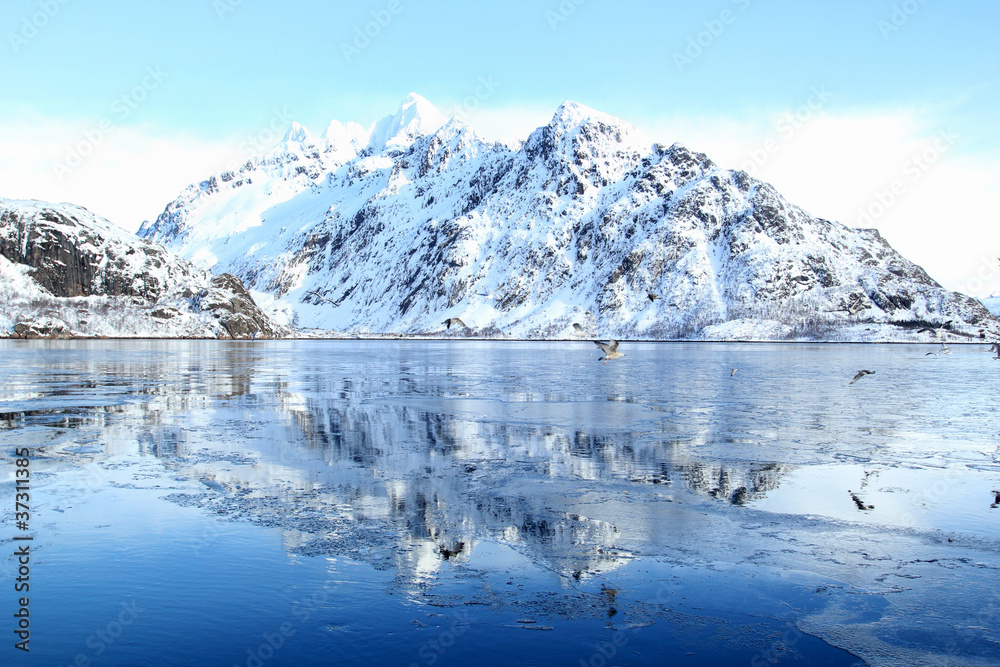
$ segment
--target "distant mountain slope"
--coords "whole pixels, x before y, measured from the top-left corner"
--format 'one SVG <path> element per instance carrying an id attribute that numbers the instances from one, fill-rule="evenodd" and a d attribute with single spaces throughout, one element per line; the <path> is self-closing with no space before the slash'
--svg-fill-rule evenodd
<path id="1" fill-rule="evenodd" d="M 163 243 L 203 267 L 232 272 L 255 289 L 273 294 L 283 317 L 305 326 L 357 331 L 438 332 L 447 318 L 458 317 L 480 335 L 547 337 L 567 335 L 575 321 L 592 335 L 623 337 L 785 338 L 794 337 L 865 340 L 907 337 L 918 324 L 954 320 L 957 327 L 997 329 L 997 321 L 979 301 L 942 288 L 919 267 L 895 252 L 875 230 L 854 229 L 815 217 L 786 201 L 773 187 L 739 171 L 721 169 L 705 156 L 681 146 L 652 144 L 624 121 L 567 101 L 518 148 L 487 142 L 459 119 L 446 120 L 425 99 L 411 93 L 396 112 L 368 129 L 334 122 L 318 141 L 296 123 L 277 147 L 240 167 L 188 187 L 139 235 Z"/>
<path id="2" fill-rule="evenodd" d="M 165 250 L 161 245 L 137 238 L 83 208 L 69 204 L 56 204 L 0 198 L 0 294 L 5 306 L 0 316 L 0 330 L 19 337 L 122 336 L 153 337 L 250 336 L 273 337 L 288 333 L 284 328 L 275 325 L 261 312 L 239 279 L 230 275 L 214 276 Z"/>
<path id="3" fill-rule="evenodd" d="M 980 300 L 994 316 L 1000 315 L 1000 291 L 991 294 L 987 297 L 980 299 Z"/>

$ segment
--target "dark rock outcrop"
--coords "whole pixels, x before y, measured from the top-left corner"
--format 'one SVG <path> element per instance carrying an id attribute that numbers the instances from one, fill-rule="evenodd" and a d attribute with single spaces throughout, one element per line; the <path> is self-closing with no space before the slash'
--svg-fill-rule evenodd
<path id="1" fill-rule="evenodd" d="M 43 338 L 66 339 L 74 336 L 69 326 L 64 322 L 58 319 L 50 317 L 45 317 L 37 320 L 31 319 L 17 323 L 14 327 L 12 337 L 24 339 L 36 339 Z"/>
<path id="2" fill-rule="evenodd" d="M 276 325 L 261 311 L 239 278 L 229 273 L 214 277 L 155 243 L 135 237 L 76 205 L 0 199 L 0 262 L 17 267 L 14 272 L 24 272 L 28 293 L 6 306 L 19 314 L 8 313 L 9 334 L 21 338 L 88 336 L 193 337 L 216 335 L 237 338 L 270 338 L 286 336 L 290 330 Z"/>

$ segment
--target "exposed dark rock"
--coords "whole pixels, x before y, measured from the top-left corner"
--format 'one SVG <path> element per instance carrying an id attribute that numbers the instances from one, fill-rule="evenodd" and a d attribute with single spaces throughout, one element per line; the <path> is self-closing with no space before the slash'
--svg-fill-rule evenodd
<path id="1" fill-rule="evenodd" d="M 229 336 L 235 339 L 258 338 L 272 338 L 282 336 L 282 331 L 271 322 L 255 303 L 239 278 L 229 273 L 224 273 L 211 279 L 211 289 L 205 291 L 195 299 L 200 310 L 211 312 Z"/>
<path id="2" fill-rule="evenodd" d="M 65 322 L 51 317 L 47 317 L 39 320 L 30 320 L 19 322 L 14 326 L 13 335 L 14 338 L 30 339 L 51 338 L 60 339 L 65 339 L 73 337 L 73 333 Z"/>
<path id="3" fill-rule="evenodd" d="M 89 334 L 115 309 L 117 321 L 130 330 L 105 331 L 104 335 L 200 336 L 216 325 L 238 338 L 286 336 L 287 331 L 273 324 L 254 302 L 239 278 L 228 273 L 215 277 L 165 250 L 162 246 L 131 235 L 82 208 L 74 205 L 0 199 L 0 255 L 12 263 L 28 267 L 28 274 L 44 297 L 22 303 L 19 307 L 31 314 L 15 324 L 10 334 L 23 338 L 58 338 Z M 70 313 L 73 327 L 48 312 Z M 202 312 L 205 317 L 191 317 Z"/>

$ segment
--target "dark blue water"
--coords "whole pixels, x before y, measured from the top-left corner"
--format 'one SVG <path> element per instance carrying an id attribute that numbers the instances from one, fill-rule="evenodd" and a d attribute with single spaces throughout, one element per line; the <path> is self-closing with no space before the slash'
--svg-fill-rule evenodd
<path id="1" fill-rule="evenodd" d="M 950 357 L 925 357 L 923 346 L 692 344 L 622 344 L 629 356 L 602 366 L 593 344 L 401 341 L 197 342 L 5 342 L 0 343 L 0 448 L 4 473 L 0 612 L 8 619 L 3 665 L 552 665 L 873 664 L 986 664 L 1000 660 L 1000 509 L 991 507 L 1000 484 L 996 413 L 998 366 L 977 346 L 957 347 Z M 30 653 L 15 650 L 15 536 L 31 536 Z M 15 449 L 30 448 L 31 518 L 25 531 L 14 523 Z M 877 371 L 851 385 L 859 367 Z"/>

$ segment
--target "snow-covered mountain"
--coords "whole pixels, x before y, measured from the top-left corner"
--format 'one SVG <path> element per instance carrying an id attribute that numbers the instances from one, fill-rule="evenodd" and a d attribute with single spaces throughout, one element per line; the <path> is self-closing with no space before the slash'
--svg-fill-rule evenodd
<path id="1" fill-rule="evenodd" d="M 980 300 L 994 316 L 1000 316 L 1000 291 L 997 291 L 981 299 Z"/>
<path id="2" fill-rule="evenodd" d="M 0 331 L 23 338 L 86 336 L 127 337 L 227 337 L 237 338 L 285 336 L 288 330 L 275 325 L 262 313 L 237 277 L 226 274 L 215 276 L 168 252 L 161 245 L 137 238 L 80 206 L 0 198 L 0 300 L 5 305 L 0 312 Z"/>
<path id="3" fill-rule="evenodd" d="M 742 172 L 720 168 L 704 155 L 678 145 L 653 144 L 627 123 L 570 101 L 560 106 L 551 120 L 516 147 L 486 141 L 458 118 L 446 119 L 426 100 L 411 93 L 395 112 L 366 129 L 333 121 L 319 140 L 295 123 L 278 146 L 234 171 L 217 174 L 184 190 L 153 223 L 144 223 L 138 234 L 164 244 L 203 268 L 234 273 L 253 289 L 274 295 L 273 312 L 302 326 L 364 332 L 439 332 L 446 318 L 459 318 L 479 335 L 550 337 L 567 335 L 576 321 L 591 335 L 622 337 L 784 338 L 805 337 L 866 340 L 906 337 L 919 324 L 952 320 L 961 328 L 997 330 L 998 322 L 979 301 L 942 288 L 919 267 L 896 253 L 875 230 L 855 229 L 815 217 L 784 199 L 773 187 Z"/>

